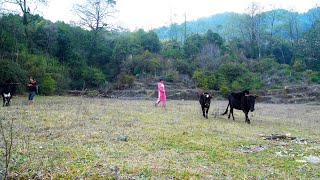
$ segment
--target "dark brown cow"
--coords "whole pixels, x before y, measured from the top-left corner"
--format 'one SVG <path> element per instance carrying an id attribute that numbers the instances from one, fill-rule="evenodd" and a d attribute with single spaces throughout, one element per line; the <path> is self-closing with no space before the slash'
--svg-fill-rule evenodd
<path id="1" fill-rule="evenodd" d="M 248 117 L 248 115 L 249 111 L 253 112 L 254 110 L 255 100 L 257 96 L 255 95 L 251 95 L 248 90 L 244 90 L 246 91 L 237 92 L 233 92 L 229 94 L 228 98 L 229 102 L 226 111 L 221 115 L 224 115 L 228 113 L 228 109 L 230 105 L 230 111 L 228 117 L 229 119 L 230 117 L 230 113 L 232 116 L 234 121 L 233 109 L 241 110 L 244 112 L 245 116 L 245 122 L 249 124 L 250 124 L 250 120 Z"/>

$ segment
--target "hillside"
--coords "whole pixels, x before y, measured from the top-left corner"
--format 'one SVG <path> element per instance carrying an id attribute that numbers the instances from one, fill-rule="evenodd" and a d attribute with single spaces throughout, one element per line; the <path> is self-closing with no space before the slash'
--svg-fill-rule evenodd
<path id="1" fill-rule="evenodd" d="M 210 29 L 214 32 L 218 33 L 225 39 L 232 38 L 231 34 L 234 34 L 233 30 L 232 30 L 235 23 L 237 21 L 244 15 L 242 14 L 231 12 L 226 12 L 217 14 L 207 17 L 200 18 L 196 20 L 186 21 L 186 26 L 187 34 L 204 34 Z M 276 16 L 274 27 L 283 27 L 288 26 L 288 19 L 293 18 L 298 22 L 297 31 L 302 34 L 312 27 L 313 19 L 314 15 L 320 9 L 314 8 L 305 13 L 299 13 L 290 11 L 283 9 L 277 9 L 270 11 L 265 12 L 260 15 L 265 19 L 261 22 L 266 29 L 268 29 L 267 27 L 272 21 L 271 17 Z M 170 39 L 175 38 L 179 40 L 183 39 L 185 27 L 185 23 L 177 24 L 174 23 L 169 26 L 167 26 L 155 29 L 154 30 L 158 35 L 160 39 Z M 278 32 L 278 35 L 282 38 L 289 39 L 288 34 L 284 32 Z"/>

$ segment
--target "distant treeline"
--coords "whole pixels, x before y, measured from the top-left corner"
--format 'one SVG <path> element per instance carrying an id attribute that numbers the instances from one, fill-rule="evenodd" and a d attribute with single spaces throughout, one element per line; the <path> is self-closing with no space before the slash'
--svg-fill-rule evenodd
<path id="1" fill-rule="evenodd" d="M 52 22 L 37 15 L 29 15 L 29 22 L 25 23 L 20 15 L 7 14 L 0 17 L 0 83 L 9 80 L 25 85 L 29 75 L 35 77 L 40 84 L 40 93 L 50 95 L 64 92 L 68 90 L 95 89 L 105 90 L 130 88 L 136 80 L 142 81 L 151 78 L 155 80 L 161 76 L 172 82 L 194 82 L 199 88 L 218 90 L 225 95 L 232 90 L 249 89 L 255 90 L 267 88 L 276 88 L 291 84 L 320 83 L 320 8 L 314 8 L 305 15 L 283 10 L 275 10 L 264 13 L 255 13 L 239 14 L 231 13 L 205 18 L 179 25 L 176 24 L 147 32 L 141 29 L 133 32 L 116 30 L 110 31 L 104 30 L 97 32 L 91 31 L 62 22 Z M 215 20 L 215 17 L 219 17 L 221 21 Z"/>

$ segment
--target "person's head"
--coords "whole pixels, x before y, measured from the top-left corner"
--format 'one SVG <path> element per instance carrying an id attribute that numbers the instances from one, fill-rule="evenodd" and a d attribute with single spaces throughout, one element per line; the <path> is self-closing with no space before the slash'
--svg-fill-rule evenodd
<path id="1" fill-rule="evenodd" d="M 159 79 L 160 80 L 158 81 L 163 83 L 165 79 L 162 77 Z"/>
<path id="2" fill-rule="evenodd" d="M 35 82 L 35 79 L 32 77 L 30 77 L 29 80 L 31 82 Z"/>

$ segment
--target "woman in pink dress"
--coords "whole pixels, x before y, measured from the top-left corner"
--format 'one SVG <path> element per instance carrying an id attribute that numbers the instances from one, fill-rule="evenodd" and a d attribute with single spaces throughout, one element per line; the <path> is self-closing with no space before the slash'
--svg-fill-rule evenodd
<path id="1" fill-rule="evenodd" d="M 155 104 L 157 106 L 161 101 L 162 103 L 162 107 L 165 108 L 166 106 L 166 96 L 164 82 L 164 78 L 160 78 L 158 84 L 158 98 Z"/>

